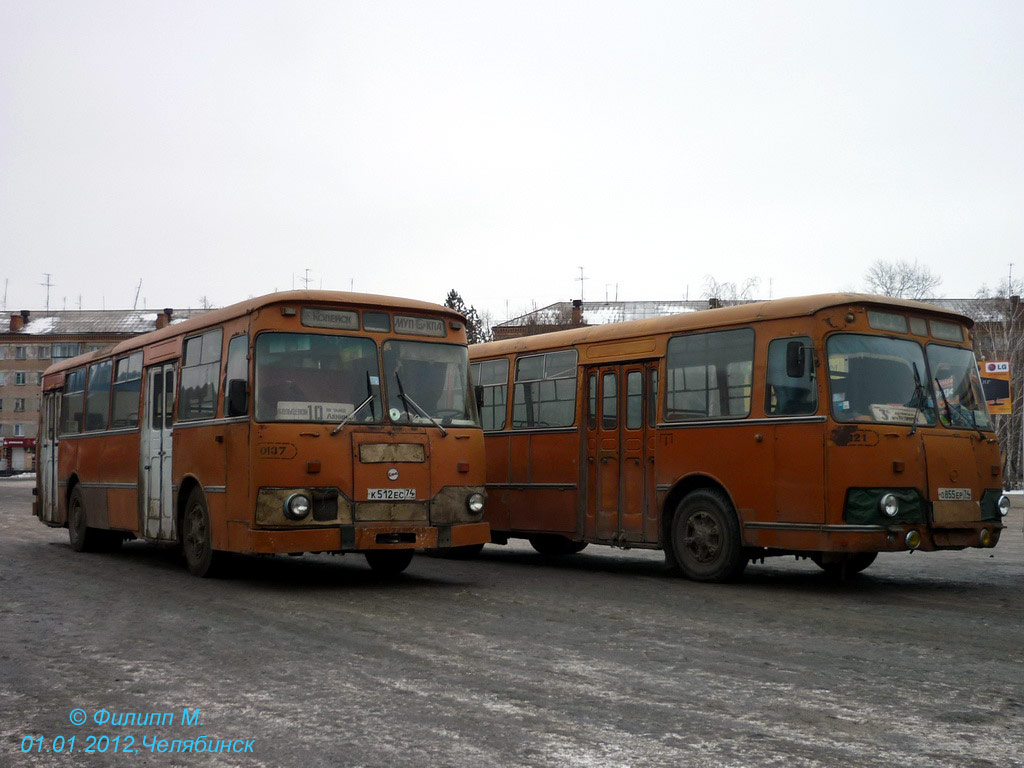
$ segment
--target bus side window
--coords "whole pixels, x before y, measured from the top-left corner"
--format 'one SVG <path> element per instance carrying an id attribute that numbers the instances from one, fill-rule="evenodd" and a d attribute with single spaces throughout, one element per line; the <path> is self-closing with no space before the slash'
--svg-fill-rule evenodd
<path id="1" fill-rule="evenodd" d="M 81 433 L 82 429 L 82 419 L 84 407 L 85 368 L 69 372 L 66 377 L 61 403 L 60 435 Z"/>
<path id="2" fill-rule="evenodd" d="M 643 396 L 642 371 L 629 371 L 627 375 L 626 398 L 626 428 L 632 430 L 640 429 L 643 425 Z"/>
<path id="3" fill-rule="evenodd" d="M 157 372 L 154 377 L 152 389 L 150 393 L 152 421 L 151 428 L 155 431 L 160 431 L 163 427 L 163 392 L 164 388 L 163 381 L 163 373 Z"/>
<path id="4" fill-rule="evenodd" d="M 657 422 L 658 377 L 658 370 L 652 367 L 647 370 L 649 370 L 649 378 L 648 383 L 649 387 L 648 400 L 648 425 L 654 427 Z"/>
<path id="5" fill-rule="evenodd" d="M 483 403 L 480 409 L 481 426 L 485 430 L 499 430 L 504 428 L 506 423 L 506 411 L 507 395 L 508 359 L 496 359 L 475 364 L 471 366 L 474 385 L 481 387 Z"/>
<path id="6" fill-rule="evenodd" d="M 817 407 L 817 391 L 814 378 L 813 355 L 809 354 L 804 355 L 805 362 L 800 377 L 790 377 L 787 372 L 787 348 L 793 342 L 797 342 L 807 348 L 811 347 L 811 339 L 807 337 L 787 337 L 773 340 L 768 347 L 767 378 L 765 396 L 765 411 L 767 415 L 803 415 L 816 413 Z"/>
<path id="7" fill-rule="evenodd" d="M 248 336 L 243 334 L 230 339 L 228 347 L 226 366 L 226 383 L 224 395 L 225 400 L 223 413 L 225 417 L 245 416 L 248 412 L 248 404 L 246 391 L 248 383 Z"/>
<path id="8" fill-rule="evenodd" d="M 617 377 L 615 373 L 607 373 L 603 375 L 602 391 L 602 416 L 601 423 L 602 429 L 610 430 L 616 428 L 617 420 Z"/>
<path id="9" fill-rule="evenodd" d="M 107 360 L 89 366 L 86 401 L 84 431 L 99 431 L 108 429 L 110 411 L 112 362 Z"/>
<path id="10" fill-rule="evenodd" d="M 512 427 L 560 427 L 571 426 L 575 420 L 577 381 L 576 371 L 577 355 L 575 349 L 571 349 L 521 357 L 516 360 Z"/>
<path id="11" fill-rule="evenodd" d="M 700 333 L 674 337 L 668 341 L 666 359 L 666 421 L 680 421 L 719 417 L 736 418 L 749 416 L 750 410 L 754 345 L 754 331 L 750 328 Z"/>
<path id="12" fill-rule="evenodd" d="M 588 399 L 587 422 L 590 429 L 596 428 L 597 396 L 597 375 L 592 373 L 589 377 L 588 382 Z"/>
<path id="13" fill-rule="evenodd" d="M 111 428 L 137 427 L 139 422 L 140 395 L 142 380 L 142 353 L 138 352 L 126 357 L 116 359 L 113 392 L 112 419 Z"/>
<path id="14" fill-rule="evenodd" d="M 178 419 L 182 421 L 216 417 L 217 410 L 223 330 L 219 328 L 185 340 L 184 357 L 181 366 L 180 373 L 181 379 L 179 396 L 181 401 L 178 411 Z"/>

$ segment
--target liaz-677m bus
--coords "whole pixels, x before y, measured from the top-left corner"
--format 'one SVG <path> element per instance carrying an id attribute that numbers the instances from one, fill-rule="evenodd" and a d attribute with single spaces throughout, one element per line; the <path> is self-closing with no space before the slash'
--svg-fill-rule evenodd
<path id="1" fill-rule="evenodd" d="M 928 304 L 848 293 L 770 301 L 494 342 L 471 347 L 471 366 L 480 401 L 487 454 L 488 519 L 495 542 L 525 536 L 542 554 L 573 553 L 590 543 L 666 550 L 667 561 L 695 580 L 722 580 L 737 576 L 750 560 L 786 553 L 809 557 L 826 570 L 846 575 L 867 568 L 879 552 L 993 547 L 1010 504 L 1002 494 L 1001 461 L 970 344 L 971 320 Z"/>
<path id="2" fill-rule="evenodd" d="M 189 570 L 198 576 L 211 573 L 227 553 L 363 552 L 372 569 L 394 573 L 407 567 L 415 548 L 467 546 L 489 540 L 488 524 L 481 521 L 484 503 L 483 441 L 474 400 L 470 395 L 464 318 L 439 305 L 380 296 L 320 291 L 293 291 L 251 299 L 52 366 L 45 372 L 37 494 L 34 512 L 48 526 L 67 526 L 74 550 L 110 549 L 133 537 L 181 544 Z"/>

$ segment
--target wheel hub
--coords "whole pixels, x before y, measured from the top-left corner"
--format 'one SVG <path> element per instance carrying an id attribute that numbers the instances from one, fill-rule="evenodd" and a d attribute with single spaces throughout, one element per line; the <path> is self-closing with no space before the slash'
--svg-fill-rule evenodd
<path id="1" fill-rule="evenodd" d="M 713 561 L 720 551 L 722 543 L 721 532 L 715 518 L 706 512 L 698 511 L 687 519 L 683 543 L 685 547 L 697 562 L 706 563 Z"/>

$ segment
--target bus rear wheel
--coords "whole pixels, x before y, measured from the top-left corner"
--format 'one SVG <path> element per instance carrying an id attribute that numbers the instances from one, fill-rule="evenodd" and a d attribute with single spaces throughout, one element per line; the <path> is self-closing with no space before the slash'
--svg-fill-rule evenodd
<path id="1" fill-rule="evenodd" d="M 693 580 L 705 582 L 720 582 L 732 580 L 739 576 L 745 568 L 748 558 L 740 539 L 738 522 L 732 506 L 722 493 L 708 488 L 690 492 L 680 503 L 672 521 L 671 538 L 672 554 L 683 574 Z"/>
<path id="2" fill-rule="evenodd" d="M 86 511 L 81 490 L 77 485 L 71 492 L 68 502 L 68 526 L 70 543 L 73 550 L 79 552 L 91 552 L 114 551 L 119 548 L 123 538 L 119 532 L 88 527 Z"/>
<path id="3" fill-rule="evenodd" d="M 191 492 L 188 498 L 182 522 L 181 539 L 183 552 L 189 572 L 197 577 L 212 577 L 223 567 L 226 554 L 213 549 L 209 514 L 205 498 L 200 488 L 196 487 Z"/>
<path id="4" fill-rule="evenodd" d="M 555 556 L 575 554 L 580 552 L 587 547 L 587 542 L 574 541 L 564 536 L 553 534 L 540 534 L 528 537 L 528 541 L 535 550 L 542 555 Z"/>
<path id="5" fill-rule="evenodd" d="M 403 550 L 384 550 L 368 551 L 364 553 L 365 557 L 370 568 L 376 573 L 387 576 L 397 575 L 406 569 L 411 562 L 414 553 L 412 549 Z"/>

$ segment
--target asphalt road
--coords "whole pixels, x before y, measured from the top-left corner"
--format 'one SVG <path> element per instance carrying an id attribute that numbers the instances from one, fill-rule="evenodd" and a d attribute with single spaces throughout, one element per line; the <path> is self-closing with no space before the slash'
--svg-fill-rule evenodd
<path id="1" fill-rule="evenodd" d="M 136 541 L 117 554 L 76 554 L 68 547 L 66 531 L 46 529 L 29 514 L 31 483 L 0 480 L 0 766 L 398 766 L 474 768 L 541 766 L 1024 766 L 1024 546 L 1018 509 L 996 550 L 883 556 L 860 577 L 846 584 L 829 583 L 812 563 L 791 558 L 749 567 L 742 583 L 704 586 L 666 574 L 661 554 L 590 547 L 581 555 L 546 560 L 524 545 L 488 546 L 479 560 L 463 562 L 417 557 L 406 573 L 392 581 L 375 578 L 361 557 L 242 558 L 225 580 L 191 578 L 173 553 Z M 205 736 L 252 752 L 202 754 L 158 751 Z M 201 711 L 195 723 L 181 723 L 183 708 Z M 69 721 L 75 708 L 89 718 L 80 728 Z"/>

